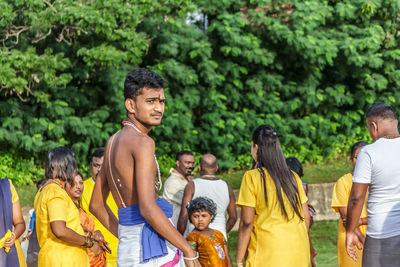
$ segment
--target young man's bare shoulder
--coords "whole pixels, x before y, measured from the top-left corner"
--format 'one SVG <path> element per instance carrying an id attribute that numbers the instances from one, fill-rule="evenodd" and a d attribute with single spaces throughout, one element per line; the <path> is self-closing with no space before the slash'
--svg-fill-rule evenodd
<path id="1" fill-rule="evenodd" d="M 150 137 L 146 135 L 142 134 L 138 134 L 140 135 L 137 135 L 131 140 L 134 145 L 134 150 L 139 151 L 151 149 L 151 150 L 155 150 L 155 144 L 154 140 Z"/>

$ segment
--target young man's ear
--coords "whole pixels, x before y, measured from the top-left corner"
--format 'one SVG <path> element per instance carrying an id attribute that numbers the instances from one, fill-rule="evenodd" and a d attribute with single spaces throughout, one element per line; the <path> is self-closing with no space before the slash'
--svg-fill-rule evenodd
<path id="1" fill-rule="evenodd" d="M 127 98 L 125 101 L 125 106 L 128 113 L 134 114 L 135 112 L 136 104 L 134 100 L 130 98 Z"/>

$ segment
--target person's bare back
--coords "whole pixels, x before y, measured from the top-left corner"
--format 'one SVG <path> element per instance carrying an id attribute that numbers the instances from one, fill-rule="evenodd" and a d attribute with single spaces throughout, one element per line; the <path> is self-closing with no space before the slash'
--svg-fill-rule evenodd
<path id="1" fill-rule="evenodd" d="M 124 127 L 110 138 L 106 147 L 104 163 L 97 178 L 90 205 L 90 210 L 109 231 L 116 236 L 120 235 L 117 261 L 119 266 L 141 266 L 145 263 L 154 266 L 159 266 L 163 264 L 176 264 L 172 261 L 180 258 L 176 248 L 180 249 L 189 260 L 185 258 L 187 266 L 194 266 L 198 263 L 191 248 L 183 237 L 178 232 L 168 218 L 172 216 L 172 208 L 168 202 L 158 197 L 155 189 L 160 190 L 161 186 L 160 174 L 155 155 L 155 143 L 147 134 L 154 126 L 159 125 L 163 116 L 165 100 L 164 91 L 164 82 L 160 76 L 147 69 L 139 69 L 128 73 L 124 86 L 125 105 L 127 112 L 127 119 L 124 123 Z M 107 206 L 106 200 L 110 191 L 119 207 L 119 221 Z M 151 232 L 157 232 L 169 242 L 165 243 L 164 239 L 152 240 L 155 235 Z M 148 243 L 147 248 L 142 244 Z M 151 233 L 146 236 L 147 231 Z"/>

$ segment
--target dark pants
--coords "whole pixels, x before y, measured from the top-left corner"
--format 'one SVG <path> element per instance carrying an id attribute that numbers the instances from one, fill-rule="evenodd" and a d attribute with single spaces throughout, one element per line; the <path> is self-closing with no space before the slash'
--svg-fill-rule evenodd
<path id="1" fill-rule="evenodd" d="M 396 236 L 382 239 L 378 239 L 367 236 L 365 241 L 362 259 L 362 267 L 400 267 L 400 236 Z"/>

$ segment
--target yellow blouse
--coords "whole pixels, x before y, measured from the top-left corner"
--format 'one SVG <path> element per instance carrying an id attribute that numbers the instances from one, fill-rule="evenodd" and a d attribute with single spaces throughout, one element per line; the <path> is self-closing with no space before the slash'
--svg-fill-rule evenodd
<path id="1" fill-rule="evenodd" d="M 353 177 L 352 173 L 348 173 L 340 178 L 336 183 L 334 187 L 331 205 L 332 210 L 335 212 L 339 212 L 339 207 L 347 207 L 348 201 L 350 194 L 352 186 L 352 179 Z M 360 259 L 356 262 L 349 257 L 346 251 L 345 245 L 346 239 L 346 231 L 341 218 L 340 217 L 338 225 L 338 239 L 337 243 L 338 253 L 338 258 L 339 266 L 362 266 L 362 249 L 360 250 L 357 249 L 357 253 Z M 367 208 L 366 210 L 367 196 L 361 213 L 361 218 L 367 217 Z M 360 225 L 359 229 L 365 236 L 367 227 L 366 225 Z"/>
<path id="2" fill-rule="evenodd" d="M 258 169 L 253 169 L 245 173 L 243 177 L 237 202 L 237 206 L 246 206 L 255 208 L 254 226 L 252 231 L 248 248 L 248 255 L 246 261 L 246 267 L 271 266 L 290 267 L 294 266 L 299 267 L 311 265 L 310 254 L 309 240 L 306 223 L 296 215 L 287 198 L 283 191 L 282 192 L 285 207 L 288 214 L 289 221 L 282 214 L 276 190 L 275 184 L 266 169 L 264 169 L 265 175 L 268 202 L 266 202 L 263 187 L 262 177 Z M 295 174 L 300 200 L 303 205 L 308 200 L 305 194 L 300 178 Z M 301 206 L 299 207 L 300 213 L 303 214 Z"/>
<path id="3" fill-rule="evenodd" d="M 15 242 L 15 245 L 17 253 L 20 266 L 21 267 L 25 267 L 27 266 L 26 262 L 25 257 L 22 250 L 19 239 L 18 238 Z M 13 204 L 19 201 L 19 197 L 15 188 L 13 185 L 11 180 L 9 179 L 10 184 L 10 188 L 12 196 L 12 202 Z"/>
<path id="4" fill-rule="evenodd" d="M 81 207 L 85 212 L 87 214 L 93 218 L 95 222 L 95 229 L 100 231 L 103 235 L 105 240 L 109 243 L 109 246 L 111 250 L 111 254 L 106 253 L 107 265 L 109 267 L 117 267 L 116 261 L 117 257 L 118 239 L 110 232 L 101 223 L 89 210 L 89 206 L 91 198 L 95 184 L 91 178 L 84 181 L 84 188 L 83 193 L 81 197 Z M 118 207 L 115 202 L 114 198 L 113 198 L 111 192 L 106 200 L 107 204 L 115 216 L 118 218 Z"/>
<path id="5" fill-rule="evenodd" d="M 69 244 L 57 238 L 53 233 L 50 226 L 50 223 L 56 221 L 65 221 L 67 227 L 81 235 L 85 235 L 80 223 L 80 216 L 79 211 L 64 189 L 54 183 L 50 183 L 41 189 L 37 194 L 35 198 L 34 205 L 36 216 L 36 229 L 39 244 L 41 248 L 39 254 L 39 266 L 57 266 L 62 267 L 66 266 L 85 267 L 89 267 L 89 260 L 86 248 L 79 246 Z"/>
<path id="6" fill-rule="evenodd" d="M 224 247 L 225 245 L 225 239 L 223 234 L 219 230 L 214 230 L 214 234 L 210 236 L 197 233 L 192 231 L 186 238 L 191 246 L 192 246 L 193 250 L 198 251 L 199 255 L 199 261 L 202 267 L 223 267 L 227 266 L 227 258 L 230 255 L 225 255 Z"/>

